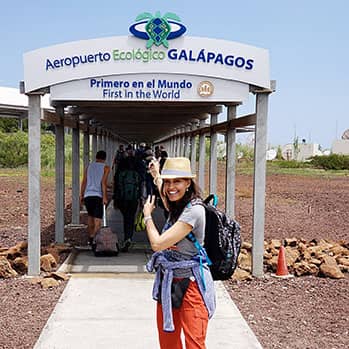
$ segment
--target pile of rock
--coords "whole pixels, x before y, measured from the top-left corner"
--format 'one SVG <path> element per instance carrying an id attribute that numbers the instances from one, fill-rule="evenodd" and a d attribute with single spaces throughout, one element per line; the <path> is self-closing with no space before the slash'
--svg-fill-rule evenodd
<path id="1" fill-rule="evenodd" d="M 51 280 L 45 280 L 43 279 L 65 280 L 66 276 L 61 273 L 56 273 L 54 272 L 57 268 L 60 262 L 60 255 L 69 253 L 72 248 L 66 244 L 53 244 L 42 248 L 40 257 L 41 277 L 33 280 L 35 282 L 40 282 L 43 288 L 55 286 L 57 284 Z M 23 241 L 9 248 L 0 247 L 0 278 L 8 278 L 15 277 L 26 274 L 28 269 L 27 242 Z"/>
<path id="2" fill-rule="evenodd" d="M 282 244 L 285 246 L 286 261 L 289 272 L 295 276 L 310 275 L 339 279 L 345 277 L 344 273 L 349 272 L 349 244 L 344 241 L 335 242 L 322 239 L 308 242 L 303 239 L 289 238 L 283 241 L 274 239 L 265 243 L 264 262 L 265 272 L 275 272 L 277 268 L 279 249 Z M 252 246 L 249 242 L 244 242 L 239 256 L 238 265 L 233 277 L 235 279 L 242 280 L 251 279 L 252 258 L 251 254 Z"/>

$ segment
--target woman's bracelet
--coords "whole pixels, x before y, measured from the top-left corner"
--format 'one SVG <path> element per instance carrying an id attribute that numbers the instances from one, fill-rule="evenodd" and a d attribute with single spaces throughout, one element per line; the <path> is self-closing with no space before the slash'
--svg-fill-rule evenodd
<path id="1" fill-rule="evenodd" d="M 142 219 L 144 219 L 144 224 L 146 225 L 149 220 L 152 220 L 152 216 L 146 216 Z"/>

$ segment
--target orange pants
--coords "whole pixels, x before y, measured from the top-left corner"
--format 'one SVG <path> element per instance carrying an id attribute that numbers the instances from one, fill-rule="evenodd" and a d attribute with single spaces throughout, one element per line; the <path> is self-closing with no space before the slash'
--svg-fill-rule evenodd
<path id="1" fill-rule="evenodd" d="M 182 307 L 178 309 L 173 308 L 173 319 L 175 328 L 175 332 L 167 332 L 163 331 L 163 321 L 162 308 L 159 302 L 157 306 L 157 324 L 159 336 L 160 348 L 163 349 L 181 349 L 183 348 L 180 336 L 183 328 L 185 339 L 185 349 L 206 349 L 205 342 L 208 320 L 208 313 L 200 292 L 195 281 L 190 281 L 189 286 L 183 299 Z"/>

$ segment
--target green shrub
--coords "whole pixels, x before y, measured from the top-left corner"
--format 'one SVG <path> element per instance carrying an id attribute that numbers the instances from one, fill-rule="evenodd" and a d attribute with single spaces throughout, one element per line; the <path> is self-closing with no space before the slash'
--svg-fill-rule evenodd
<path id="1" fill-rule="evenodd" d="M 55 164 L 55 136 L 52 134 L 43 134 L 41 137 L 41 167 L 44 168 L 50 169 L 54 168 Z"/>
<path id="2" fill-rule="evenodd" d="M 28 164 L 28 133 L 20 131 L 12 133 L 4 133 L 0 131 L 0 167 L 7 168 L 14 168 Z M 41 135 L 41 168 L 52 169 L 55 165 L 55 136 L 50 133 L 45 133 Z M 66 166 L 70 166 L 71 162 L 71 135 L 65 135 L 65 156 Z"/>
<path id="3" fill-rule="evenodd" d="M 14 133 L 6 133 L 0 132 L 0 167 L 14 168 L 27 164 L 28 158 L 28 137 L 27 133 L 19 131 Z"/>
<path id="4" fill-rule="evenodd" d="M 239 159 L 243 159 L 249 161 L 253 161 L 254 157 L 254 147 L 251 146 L 247 144 L 236 143 L 236 155 Z"/>
<path id="5" fill-rule="evenodd" d="M 254 147 L 246 144 L 236 143 L 236 160 L 246 161 L 248 162 L 253 161 L 254 157 Z M 220 160 L 224 160 L 226 157 L 226 143 L 222 141 L 218 141 L 217 144 L 217 159 Z M 210 139 L 206 137 L 205 142 L 205 155 L 207 160 L 210 156 Z M 199 137 L 196 137 L 196 159 L 198 162 L 199 158 Z"/>
<path id="6" fill-rule="evenodd" d="M 278 160 L 283 160 L 282 153 L 282 149 L 280 145 L 279 145 L 277 149 L 277 153 L 276 158 Z"/>
<path id="7" fill-rule="evenodd" d="M 17 119 L 11 118 L 0 118 L 0 131 L 3 132 L 7 133 L 10 132 L 15 132 L 17 131 L 19 127 L 18 124 L 19 124 Z"/>
<path id="8" fill-rule="evenodd" d="M 327 170 L 349 170 L 349 156 L 347 155 L 332 154 L 328 156 L 316 156 L 312 157 L 310 162 L 313 166 L 317 168 L 321 168 Z"/>
<path id="9" fill-rule="evenodd" d="M 273 165 L 274 165 L 280 168 L 302 168 L 309 167 L 309 164 L 304 162 L 299 162 L 295 160 L 274 160 L 272 161 Z"/>
<path id="10" fill-rule="evenodd" d="M 72 163 L 72 135 L 70 134 L 65 134 L 65 150 L 64 148 L 65 156 L 65 165 L 68 166 Z M 81 147 L 81 141 L 80 143 L 80 149 Z"/>

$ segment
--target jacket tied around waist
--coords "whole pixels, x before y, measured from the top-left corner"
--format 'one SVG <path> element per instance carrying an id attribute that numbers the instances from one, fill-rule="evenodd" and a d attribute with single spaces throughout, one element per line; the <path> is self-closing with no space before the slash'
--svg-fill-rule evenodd
<path id="1" fill-rule="evenodd" d="M 156 271 L 152 294 L 152 298 L 157 301 L 161 295 L 163 318 L 163 330 L 169 332 L 174 332 L 174 327 L 172 311 L 171 287 L 174 275 L 174 270 L 179 269 L 191 269 L 193 275 L 197 284 L 208 312 L 209 318 L 213 316 L 216 306 L 214 284 L 209 268 L 206 262 L 196 256 L 189 260 L 171 261 L 171 250 L 167 250 L 163 251 L 155 252 L 146 266 L 148 272 Z"/>

